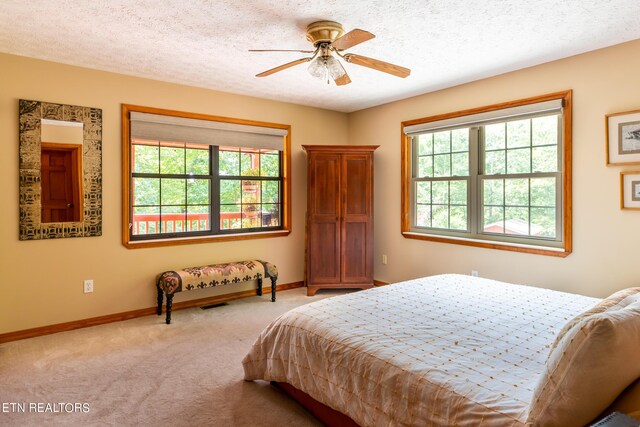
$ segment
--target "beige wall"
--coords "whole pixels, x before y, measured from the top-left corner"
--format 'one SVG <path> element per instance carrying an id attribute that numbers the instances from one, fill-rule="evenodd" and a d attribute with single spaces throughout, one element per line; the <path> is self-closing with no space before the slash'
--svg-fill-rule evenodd
<path id="1" fill-rule="evenodd" d="M 304 215 L 306 196 L 306 159 L 300 144 L 348 144 L 348 118 L 347 114 L 108 73 L 19 57 L 0 54 L 0 172 L 1 176 L 0 199 L 5 202 L 0 212 L 0 273 L 0 333 L 7 332 L 144 308 L 153 307 L 155 300 L 154 275 L 164 270 L 208 263 L 250 258 L 264 258 L 280 266 L 280 284 L 303 280 Z M 121 243 L 121 172 L 120 107 L 123 103 L 288 124 L 292 126 L 292 186 L 293 209 L 292 232 L 288 237 L 158 248 L 128 250 Z M 101 237 L 32 241 L 18 241 L 18 102 L 20 98 L 101 108 L 103 112 L 103 233 Z M 195 291 L 176 296 L 176 302 L 251 288 L 251 284 L 234 287 Z M 94 292 L 86 295 L 82 292 L 83 279 L 94 279 Z"/>
<path id="2" fill-rule="evenodd" d="M 640 67 L 640 40 L 468 84 L 350 114 L 349 139 L 350 144 L 380 144 L 375 161 L 375 279 L 392 282 L 428 275 L 451 272 L 468 274 L 473 270 L 479 271 L 480 276 L 602 297 L 622 288 L 640 285 L 638 254 L 640 239 L 640 212 L 619 210 L 619 175 L 621 170 L 640 170 L 640 166 L 607 167 L 605 163 L 605 141 L 604 114 L 640 109 L 640 87 L 637 80 Z M 400 233 L 400 125 L 402 121 L 549 93 L 573 88 L 573 222 L 574 251 L 566 259 L 406 239 Z M 381 254 L 388 254 L 388 265 L 381 265 Z"/>
<path id="3" fill-rule="evenodd" d="M 640 68 L 640 40 L 614 47 L 346 115 L 340 113 L 74 67 L 0 54 L 0 172 L 2 176 L 0 197 L 6 204 L 0 211 L 0 265 L 2 273 L 0 300 L 0 333 L 65 322 L 154 306 L 154 274 L 167 269 L 251 257 L 268 259 L 280 266 L 280 284 L 303 280 L 305 188 L 305 157 L 300 144 L 381 144 L 376 153 L 375 216 L 375 279 L 392 282 L 437 273 L 479 271 L 481 276 L 602 297 L 620 288 L 640 285 L 636 263 L 640 229 L 640 212 L 619 210 L 619 171 L 639 168 L 606 167 L 604 151 L 604 114 L 640 108 L 637 72 Z M 574 89 L 573 164 L 574 252 L 565 259 L 405 239 L 400 234 L 400 122 L 407 120 L 567 89 Z M 160 248 L 128 250 L 120 244 L 121 181 L 120 103 L 132 104 L 281 123 L 292 124 L 293 231 L 289 237 Z M 103 237 L 18 242 L 18 155 L 17 106 L 19 98 L 103 108 Z M 239 287 L 196 291 L 176 296 L 176 301 L 250 288 L 248 284 Z M 95 280 L 95 292 L 82 294 L 82 280 Z M 381 265 L 381 254 L 388 254 L 389 265 Z"/>

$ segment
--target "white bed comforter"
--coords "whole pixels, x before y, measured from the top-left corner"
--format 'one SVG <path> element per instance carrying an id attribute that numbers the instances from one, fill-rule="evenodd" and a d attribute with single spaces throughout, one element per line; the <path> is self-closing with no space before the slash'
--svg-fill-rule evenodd
<path id="1" fill-rule="evenodd" d="M 281 316 L 263 331 L 243 361 L 246 381 L 259 379 L 289 383 L 319 401 L 347 415 L 362 426 L 523 426 L 534 388 L 556 334 L 568 320 L 597 303 L 598 299 L 543 289 L 457 275 L 442 275 L 418 279 L 319 301 L 295 309 Z"/>

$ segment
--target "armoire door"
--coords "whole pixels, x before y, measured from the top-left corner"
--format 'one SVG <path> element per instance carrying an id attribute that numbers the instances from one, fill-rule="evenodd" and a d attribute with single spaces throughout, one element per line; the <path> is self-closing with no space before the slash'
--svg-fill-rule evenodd
<path id="1" fill-rule="evenodd" d="M 341 188 L 342 208 L 342 228 L 341 243 L 342 253 L 341 282 L 345 284 L 365 284 L 373 282 L 372 253 L 373 249 L 372 240 L 373 233 L 372 214 L 372 156 L 368 154 L 343 154 L 341 161 L 341 174 L 342 184 Z"/>
<path id="2" fill-rule="evenodd" d="M 310 158 L 309 168 L 308 205 L 308 272 L 309 284 L 339 284 L 341 279 L 340 270 L 341 235 L 340 222 L 341 213 L 340 204 L 340 154 L 313 154 Z"/>

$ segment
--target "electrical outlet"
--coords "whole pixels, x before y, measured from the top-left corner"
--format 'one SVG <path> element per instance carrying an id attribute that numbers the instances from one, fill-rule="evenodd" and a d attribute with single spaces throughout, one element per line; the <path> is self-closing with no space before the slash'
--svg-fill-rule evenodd
<path id="1" fill-rule="evenodd" d="M 84 280 L 84 293 L 91 293 L 93 292 L 94 284 L 93 280 L 91 279 L 86 279 L 88 280 Z"/>
<path id="2" fill-rule="evenodd" d="M 383 265 L 387 265 L 388 261 L 387 255 L 385 254 L 383 254 L 382 257 L 382 263 Z"/>
<path id="3" fill-rule="evenodd" d="M 478 271 L 474 270 L 471 271 L 471 276 L 474 277 L 478 277 Z"/>

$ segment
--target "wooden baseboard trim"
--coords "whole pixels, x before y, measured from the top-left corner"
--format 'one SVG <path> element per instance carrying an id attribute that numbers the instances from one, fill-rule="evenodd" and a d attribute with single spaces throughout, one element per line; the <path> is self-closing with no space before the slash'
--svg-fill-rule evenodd
<path id="1" fill-rule="evenodd" d="M 388 282 L 376 280 L 374 280 L 374 286 L 376 287 L 389 285 L 390 283 Z"/>
<path id="2" fill-rule="evenodd" d="M 156 315 L 157 306 L 96 317 L 63 323 L 0 334 L 0 344 L 8 342 L 68 331 L 146 316 L 149 315 Z M 179 302 L 173 304 L 172 311 L 214 304 L 257 295 L 257 289 L 250 290 L 222 295 Z M 277 285 L 276 292 L 303 287 L 305 282 L 295 282 Z M 270 292 L 271 286 L 263 287 L 263 296 L 267 296 Z"/>

